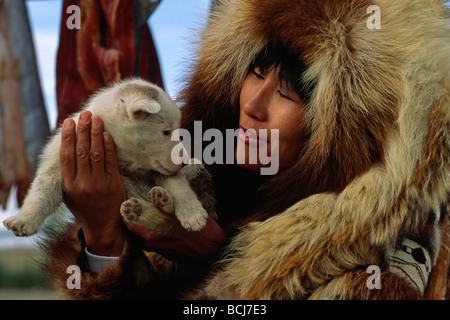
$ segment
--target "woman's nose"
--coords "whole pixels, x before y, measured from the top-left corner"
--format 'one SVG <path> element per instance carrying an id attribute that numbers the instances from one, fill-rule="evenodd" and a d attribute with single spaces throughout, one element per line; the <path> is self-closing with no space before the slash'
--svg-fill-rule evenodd
<path id="1" fill-rule="evenodd" d="M 248 101 L 244 105 L 244 112 L 250 117 L 256 120 L 261 121 L 266 121 L 268 113 L 268 109 L 271 100 L 270 95 L 270 89 L 268 84 L 263 82 L 253 93 Z"/>

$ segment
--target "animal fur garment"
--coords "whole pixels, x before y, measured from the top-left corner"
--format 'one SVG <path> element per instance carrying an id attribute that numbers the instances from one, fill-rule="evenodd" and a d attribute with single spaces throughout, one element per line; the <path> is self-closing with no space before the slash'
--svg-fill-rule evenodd
<path id="1" fill-rule="evenodd" d="M 365 280 L 358 285 L 366 290 L 354 289 L 366 266 L 377 265 L 388 270 L 387 254 L 406 237 L 415 239 L 429 250 L 434 263 L 440 248 L 439 215 L 435 214 L 440 205 L 447 203 L 450 192 L 450 112 L 449 99 L 450 39 L 448 12 L 443 1 L 404 0 L 352 1 L 231 0 L 221 1 L 202 36 L 192 77 L 184 93 L 185 105 L 183 112 L 185 123 L 202 117 L 214 125 L 214 114 L 225 108 L 230 109 L 227 121 L 232 124 L 239 111 L 238 95 L 250 63 L 268 43 L 285 46 L 307 66 L 304 83 L 315 83 L 311 99 L 307 107 L 307 122 L 310 138 L 296 164 L 272 182 L 270 195 L 288 187 L 291 194 L 305 193 L 306 198 L 268 220 L 250 224 L 234 238 L 230 247 L 230 256 L 223 262 L 222 269 L 200 292 L 200 297 L 262 299 L 323 298 L 403 298 L 415 296 L 414 289 L 403 290 L 395 283 L 403 281 L 391 275 L 384 278 L 382 291 L 366 289 Z M 381 14 L 380 28 L 369 28 L 370 7 L 375 4 Z"/>
<path id="2" fill-rule="evenodd" d="M 97 276 L 87 273 L 78 292 L 65 289 L 66 271 L 57 265 L 80 262 L 82 247 L 75 236 L 58 235 L 47 249 L 51 274 L 66 297 L 89 298 L 89 292 L 96 292 L 95 298 L 128 297 L 133 288 L 150 297 L 179 297 L 182 290 L 186 298 L 217 299 L 417 299 L 423 298 L 420 288 L 390 267 L 390 255 L 403 249 L 406 238 L 428 254 L 431 265 L 435 263 L 441 248 L 440 222 L 446 214 L 450 193 L 450 44 L 449 13 L 442 0 L 221 0 L 216 6 L 198 44 L 191 74 L 182 95 L 182 125 L 192 132 L 194 120 L 202 120 L 203 129 L 239 128 L 239 93 L 252 61 L 269 45 L 285 47 L 305 65 L 304 84 L 312 88 L 310 100 L 306 105 L 306 125 L 308 140 L 295 164 L 272 178 L 264 186 L 265 211 L 285 206 L 281 212 L 265 212 L 265 219 L 248 223 L 239 228 L 218 268 L 208 276 L 204 269 L 188 268 L 197 272 L 188 284 L 170 280 L 188 278 L 169 275 L 165 263 L 158 264 L 154 258 L 145 268 L 141 258 L 134 260 L 124 255 L 118 264 L 111 265 Z M 369 286 L 368 266 L 379 266 L 381 286 Z M 370 24 L 374 10 L 379 10 L 377 26 Z M 173 292 L 161 291 L 165 280 Z M 98 288 L 116 289 L 113 294 Z"/>

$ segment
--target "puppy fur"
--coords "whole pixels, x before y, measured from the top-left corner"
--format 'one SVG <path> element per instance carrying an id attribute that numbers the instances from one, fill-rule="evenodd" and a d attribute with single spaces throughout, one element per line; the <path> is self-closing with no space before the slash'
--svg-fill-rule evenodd
<path id="1" fill-rule="evenodd" d="M 139 79 L 129 79 L 102 90 L 91 98 L 84 109 L 103 118 L 104 130 L 112 134 L 116 146 L 118 166 L 129 200 L 122 204 L 121 212 L 124 218 L 144 226 L 153 231 L 162 232 L 174 227 L 173 214 L 178 218 L 183 226 L 190 230 L 199 230 L 204 226 L 208 215 L 188 182 L 198 178 L 209 179 L 203 166 L 190 164 L 182 168 L 182 164 L 175 165 L 171 157 L 171 151 L 180 141 L 172 141 L 171 136 L 163 133 L 178 129 L 181 115 L 178 107 L 163 90 L 155 85 Z M 29 236 L 37 232 L 46 218 L 56 212 L 62 202 L 63 192 L 60 161 L 61 129 L 59 129 L 46 146 L 43 152 L 37 174 L 30 189 L 19 214 L 4 221 L 6 227 L 19 236 Z M 78 122 L 79 112 L 71 117 Z M 178 201 L 187 205 L 174 207 Z M 201 195 L 206 199 L 210 196 Z"/>

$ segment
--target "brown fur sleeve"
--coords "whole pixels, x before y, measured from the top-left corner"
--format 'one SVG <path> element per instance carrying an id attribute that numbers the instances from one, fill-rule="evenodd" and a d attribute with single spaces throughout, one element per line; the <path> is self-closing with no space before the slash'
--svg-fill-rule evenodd
<path id="1" fill-rule="evenodd" d="M 40 242 L 40 246 L 44 254 L 43 269 L 49 276 L 60 299 L 166 299 L 177 298 L 181 292 L 192 286 L 202 275 L 205 265 L 193 264 L 180 264 L 169 261 L 160 255 L 152 252 L 147 252 L 137 249 L 136 241 L 129 235 L 123 254 L 117 262 L 112 263 L 99 273 L 89 269 L 84 252 L 84 242 L 80 226 L 73 224 L 61 231 L 55 231 L 47 232 L 46 239 Z M 74 273 L 68 271 L 68 266 L 79 266 L 81 273 L 79 289 L 69 289 L 67 284 L 68 280 Z"/>

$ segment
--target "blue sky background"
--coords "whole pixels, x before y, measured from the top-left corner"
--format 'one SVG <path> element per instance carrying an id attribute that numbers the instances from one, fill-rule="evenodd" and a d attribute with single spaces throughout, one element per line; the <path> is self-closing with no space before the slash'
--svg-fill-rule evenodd
<path id="1" fill-rule="evenodd" d="M 174 99 L 181 88 L 179 80 L 186 71 L 189 57 L 193 50 L 190 44 L 197 39 L 198 31 L 203 25 L 209 11 L 211 0 L 163 0 L 158 8 L 149 19 L 152 32 L 159 56 L 165 87 L 170 96 Z M 26 0 L 34 40 L 42 88 L 51 128 L 54 128 L 56 121 L 55 69 L 60 23 L 62 0 Z M 18 210 L 15 201 L 15 197 L 11 197 L 6 213 L 0 210 L 0 221 L 11 215 L 16 214 Z M 2 239 L 1 235 L 6 233 L 0 232 L 0 247 L 6 242 L 15 244 L 26 243 L 29 239 L 15 238 Z M 5 231 L 3 224 L 0 224 L 0 231 Z M 446 4 L 450 6 L 450 0 Z"/>

